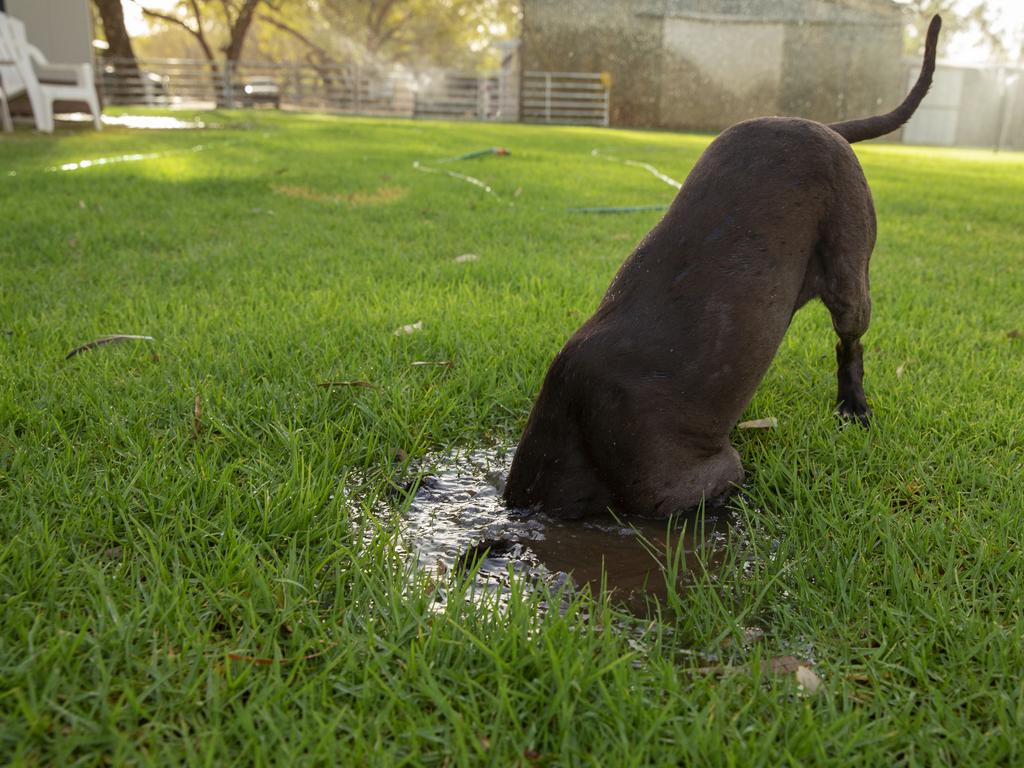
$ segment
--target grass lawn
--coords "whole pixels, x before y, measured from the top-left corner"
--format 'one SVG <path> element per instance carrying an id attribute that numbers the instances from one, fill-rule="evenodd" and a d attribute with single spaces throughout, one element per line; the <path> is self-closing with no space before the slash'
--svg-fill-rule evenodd
<path id="1" fill-rule="evenodd" d="M 668 203 L 673 191 L 644 170 L 592 156 L 591 151 L 652 164 L 682 179 L 710 137 L 606 130 L 397 121 L 233 112 L 202 116 L 212 127 L 202 131 L 60 130 L 51 138 L 20 131 L 0 143 L 0 764 L 136 764 L 574 765 L 1019 764 L 1024 760 L 1024 207 L 1024 156 L 877 145 L 857 148 L 876 199 L 880 233 L 872 264 L 874 319 L 865 341 L 866 389 L 876 415 L 871 429 L 841 428 L 834 417 L 834 338 L 828 313 L 817 303 L 798 314 L 746 417 L 777 416 L 778 428 L 735 434 L 749 477 L 737 512 L 750 536 L 727 551 L 722 569 L 673 596 L 656 621 L 614 632 L 627 616 L 604 597 L 578 599 L 564 615 L 540 610 L 543 593 L 525 594 L 505 611 L 456 598 L 435 612 L 428 579 L 412 578 L 394 549 L 400 502 L 383 522 L 366 508 L 393 494 L 407 456 L 515 442 L 552 355 L 595 306 L 616 268 L 660 214 L 568 215 L 566 207 Z M 513 154 L 432 166 L 480 177 L 494 192 L 412 166 L 495 144 Z M 761 675 L 772 657 L 812 657 L 823 688 L 809 696 L 791 675 Z M 146 334 L 155 340 L 99 347 L 65 360 L 72 348 L 111 333 Z M 67 171 L 46 171 L 61 164 L 129 154 L 158 156 Z M 323 388 L 321 382 L 355 380 L 375 385 Z M 410 365 L 446 359 L 455 367 Z"/>

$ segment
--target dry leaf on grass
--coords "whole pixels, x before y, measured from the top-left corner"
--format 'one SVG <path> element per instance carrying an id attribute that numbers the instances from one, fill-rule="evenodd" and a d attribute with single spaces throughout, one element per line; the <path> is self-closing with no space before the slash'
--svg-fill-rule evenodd
<path id="1" fill-rule="evenodd" d="M 801 665 L 803 666 L 798 667 L 795 673 L 796 680 L 803 690 L 808 694 L 815 694 L 822 688 L 822 681 L 810 667 Z"/>
<path id="2" fill-rule="evenodd" d="M 259 666 L 266 666 L 276 664 L 285 665 L 301 661 L 308 661 L 318 658 L 337 645 L 337 643 L 331 643 L 319 651 L 303 656 L 290 659 L 286 658 L 275 659 L 275 658 L 251 656 L 237 653 L 228 653 L 227 658 L 233 661 L 247 662 Z"/>
<path id="3" fill-rule="evenodd" d="M 763 664 L 765 673 L 773 675 L 782 675 L 794 673 L 801 667 L 810 666 L 813 662 L 788 655 L 773 657 L 767 660 Z"/>
<path id="4" fill-rule="evenodd" d="M 895 372 L 897 378 L 902 378 L 905 372 L 907 364 L 909 363 L 909 361 L 905 361 L 900 364 L 897 368 Z"/>
<path id="5" fill-rule="evenodd" d="M 65 359 L 69 359 L 79 354 L 102 346 L 130 341 L 152 341 L 155 339 L 150 336 L 138 335 L 118 334 L 101 337 L 92 341 L 75 348 L 66 355 Z"/>
<path id="6" fill-rule="evenodd" d="M 377 388 L 377 385 L 371 382 L 364 380 L 341 380 L 337 381 L 328 381 L 317 384 L 318 387 L 327 389 L 339 387 L 357 387 L 371 389 Z"/>
<path id="7" fill-rule="evenodd" d="M 420 367 L 427 366 L 431 366 L 449 368 L 453 368 L 455 365 L 453 361 L 447 360 L 442 360 L 440 361 L 414 361 L 409 365 Z"/>
<path id="8" fill-rule="evenodd" d="M 1018 339 L 1024 337 L 1024 333 L 1018 329 L 1014 329 L 1006 333 L 1007 337 L 1011 339 Z"/>
<path id="9" fill-rule="evenodd" d="M 414 333 L 422 329 L 423 325 L 422 321 L 417 321 L 415 323 L 404 325 L 394 331 L 393 334 L 397 336 Z"/>
<path id="10" fill-rule="evenodd" d="M 745 430 L 750 429 L 766 429 L 778 427 L 778 419 L 775 417 L 766 417 L 760 419 L 745 421 L 738 424 L 736 428 Z"/>
<path id="11" fill-rule="evenodd" d="M 813 665 L 812 661 L 788 655 L 765 659 L 761 665 L 761 672 L 763 677 L 784 677 L 792 675 L 805 693 L 810 694 L 818 692 L 823 686 L 822 681 L 812 669 Z M 690 668 L 683 670 L 695 674 L 715 675 L 720 677 L 730 673 L 750 670 L 748 666 L 715 665 L 711 666 Z"/>
<path id="12" fill-rule="evenodd" d="M 454 262 L 459 263 L 464 263 L 477 261 L 480 257 L 476 254 L 471 253 L 467 253 L 458 256 L 454 258 Z"/>

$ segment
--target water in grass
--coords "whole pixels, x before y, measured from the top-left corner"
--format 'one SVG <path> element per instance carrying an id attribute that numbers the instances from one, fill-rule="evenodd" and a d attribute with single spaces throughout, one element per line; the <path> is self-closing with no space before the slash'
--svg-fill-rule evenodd
<path id="1" fill-rule="evenodd" d="M 185 120 L 172 116 L 138 115 L 105 115 L 101 115 L 101 121 L 104 126 L 116 126 L 139 130 L 192 130 L 208 128 L 206 124 L 201 119 Z M 92 115 L 84 113 L 74 113 L 61 116 L 61 122 L 90 123 L 94 120 Z"/>
<path id="2" fill-rule="evenodd" d="M 675 556 L 676 575 L 683 587 L 706 569 L 713 572 L 721 563 L 728 538 L 736 523 L 727 512 L 672 521 L 615 518 L 608 513 L 577 521 L 558 521 L 539 513 L 507 509 L 500 497 L 514 452 L 498 449 L 426 459 L 420 467 L 418 488 L 403 521 L 401 541 L 422 568 L 441 576 L 455 569 L 478 566 L 477 585 L 501 595 L 509 590 L 510 573 L 522 577 L 526 583 L 544 583 L 552 587 L 589 588 L 596 593 L 603 581 L 615 600 L 636 613 L 646 612 L 650 597 L 663 597 L 667 592 L 666 565 L 669 556 Z"/>

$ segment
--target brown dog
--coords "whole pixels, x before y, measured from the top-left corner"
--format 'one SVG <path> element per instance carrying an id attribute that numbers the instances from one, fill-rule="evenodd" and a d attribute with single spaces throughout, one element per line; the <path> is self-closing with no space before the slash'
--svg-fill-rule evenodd
<path id="1" fill-rule="evenodd" d="M 876 234 L 875 213 L 865 177 L 850 144 L 893 132 L 911 117 L 931 85 L 941 19 L 936 15 L 929 26 L 922 73 L 903 103 L 889 114 L 828 125 L 797 118 L 762 118 L 736 124 L 713 141 L 694 167 L 665 216 L 622 265 L 594 315 L 570 338 L 550 367 L 515 456 L 506 484 L 505 501 L 513 507 L 539 507 L 554 516 L 575 517 L 611 509 L 619 513 L 663 517 L 722 499 L 743 479 L 743 467 L 728 437 L 766 371 L 796 310 L 813 298 L 820 298 L 830 311 L 837 336 L 839 413 L 866 424 L 870 412 L 863 390 L 862 337 L 870 320 L 868 265 Z"/>

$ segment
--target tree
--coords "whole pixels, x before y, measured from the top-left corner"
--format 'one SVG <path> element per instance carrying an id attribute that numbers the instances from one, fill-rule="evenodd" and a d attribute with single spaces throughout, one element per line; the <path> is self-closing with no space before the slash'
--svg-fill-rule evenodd
<path id="1" fill-rule="evenodd" d="M 933 15 L 940 14 L 943 19 L 943 28 L 939 43 L 939 56 L 943 55 L 954 35 L 959 32 L 975 31 L 991 49 L 995 57 L 1006 55 L 1005 45 L 997 30 L 997 14 L 989 6 L 987 0 L 976 0 L 972 6 L 966 8 L 962 0 L 896 0 L 903 8 L 907 21 L 904 47 L 907 54 L 919 56 L 923 49 L 926 29 Z"/>
<path id="2" fill-rule="evenodd" d="M 240 60 L 246 38 L 260 6 L 275 7 L 271 0 L 183 0 L 179 0 L 170 12 L 158 11 L 142 6 L 142 11 L 145 16 L 185 30 L 193 37 L 209 64 L 217 96 L 218 105 L 223 106 L 229 103 L 231 94 L 224 75 L 230 73 L 230 68 Z M 224 60 L 219 60 L 215 50 L 219 48 Z M 220 39 L 220 46 L 214 41 Z"/>
<path id="3" fill-rule="evenodd" d="M 142 81 L 131 39 L 126 28 L 121 0 L 92 0 L 101 23 L 104 37 L 108 47 L 103 57 L 109 61 L 110 75 L 116 84 L 114 91 L 106 91 L 106 97 L 115 99 L 123 95 L 132 95 L 140 89 Z"/>
<path id="4" fill-rule="evenodd" d="M 493 39 L 506 35 L 517 27 L 521 12 L 518 5 L 507 0 L 305 0 L 306 13 L 293 15 L 302 19 L 302 27 L 291 21 L 285 23 L 279 16 L 272 21 L 265 16 L 260 17 L 298 38 L 304 37 L 313 49 L 331 53 L 331 57 L 350 60 L 354 58 L 373 63 L 431 64 L 436 66 L 471 67 L 480 63 L 481 55 Z"/>
<path id="5" fill-rule="evenodd" d="M 193 36 L 208 61 L 215 65 L 217 58 L 214 51 L 215 44 L 210 39 L 211 29 L 218 28 L 226 32 L 226 39 L 220 47 L 226 61 L 235 62 L 239 60 L 246 37 L 257 9 L 262 4 L 269 4 L 269 0 L 239 0 L 221 0 L 218 4 L 208 0 L 180 0 L 170 12 L 158 11 L 142 6 L 142 11 L 147 17 L 180 27 Z M 218 9 L 219 18 L 210 9 L 212 5 Z"/>
<path id="6" fill-rule="evenodd" d="M 135 56 L 131 40 L 126 28 L 121 0 L 92 0 L 102 24 L 103 33 L 108 46 L 107 55 L 111 58 L 134 62 Z"/>

